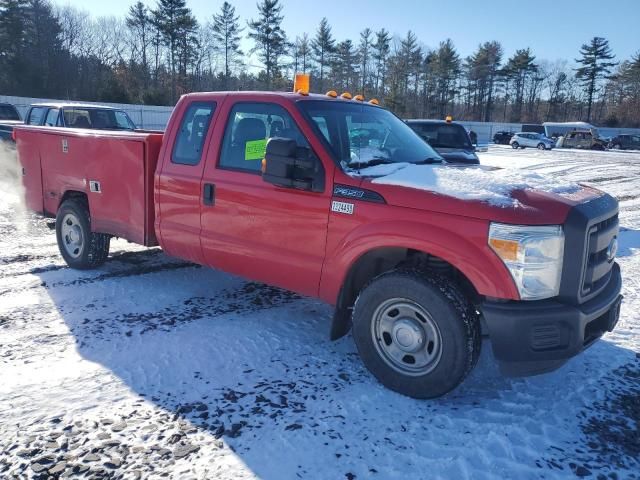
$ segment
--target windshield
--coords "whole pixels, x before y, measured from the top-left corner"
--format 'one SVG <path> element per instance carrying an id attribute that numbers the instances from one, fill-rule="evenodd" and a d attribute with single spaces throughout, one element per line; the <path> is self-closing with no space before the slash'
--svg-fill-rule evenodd
<path id="1" fill-rule="evenodd" d="M 457 124 L 435 123 L 424 123 L 416 122 L 409 124 L 418 134 L 434 148 L 445 148 L 471 150 L 473 148 L 468 135 L 463 126 Z"/>
<path id="2" fill-rule="evenodd" d="M 13 106 L 7 105 L 0 105 L 0 120 L 20 120 L 20 118 L 17 112 Z"/>
<path id="3" fill-rule="evenodd" d="M 120 110 L 85 108 L 65 108 L 63 113 L 66 127 L 108 130 L 134 130 L 135 126 L 126 113 Z"/>
<path id="4" fill-rule="evenodd" d="M 339 101 L 319 101 L 309 100 L 298 102 L 301 108 L 329 145 L 335 157 L 345 169 L 388 163 L 408 162 L 413 163 L 440 163 L 442 159 L 439 154 L 417 136 L 404 122 L 388 111 L 382 108 L 355 102 L 351 103 Z"/>

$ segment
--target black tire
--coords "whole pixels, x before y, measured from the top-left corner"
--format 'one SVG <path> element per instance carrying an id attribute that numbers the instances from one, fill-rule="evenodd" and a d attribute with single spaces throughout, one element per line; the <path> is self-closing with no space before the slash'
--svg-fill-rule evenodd
<path id="1" fill-rule="evenodd" d="M 108 257 L 110 245 L 110 235 L 92 232 L 91 227 L 89 210 L 85 199 L 73 198 L 65 201 L 59 207 L 56 217 L 56 236 L 60 253 L 69 267 L 81 270 L 93 269 L 103 264 Z"/>
<path id="2" fill-rule="evenodd" d="M 474 367 L 479 357 L 481 344 L 478 314 L 455 284 L 449 279 L 408 269 L 402 269 L 385 273 L 371 281 L 362 291 L 355 305 L 353 315 L 353 336 L 362 361 L 372 374 L 386 387 L 407 396 L 420 399 L 439 397 L 449 392 L 459 385 Z M 413 353 L 405 354 L 401 329 L 400 322 L 411 321 L 423 327 L 423 332 L 437 332 L 439 344 L 434 345 L 427 334 L 424 341 L 413 342 L 414 346 L 425 344 L 424 354 L 432 348 L 431 354 L 435 356 L 434 349 L 439 348 L 437 359 L 423 370 L 405 371 L 414 367 L 409 360 Z M 387 332 L 378 335 L 379 313 L 387 304 L 393 313 L 394 301 L 419 306 L 422 313 L 412 319 L 396 313 L 393 329 L 396 340 Z M 390 360 L 390 355 L 385 352 L 387 348 L 401 350 L 402 362 L 407 362 L 404 368 L 398 359 Z M 416 352 L 416 358 L 424 352 Z M 427 321 L 434 325 L 427 327 Z"/>
<path id="3" fill-rule="evenodd" d="M 537 145 L 537 149 L 542 150 L 546 150 L 546 147 L 544 143 L 540 143 Z"/>
<path id="4" fill-rule="evenodd" d="M 518 149 L 520 146 L 518 142 L 513 142 L 511 145 L 513 149 Z"/>

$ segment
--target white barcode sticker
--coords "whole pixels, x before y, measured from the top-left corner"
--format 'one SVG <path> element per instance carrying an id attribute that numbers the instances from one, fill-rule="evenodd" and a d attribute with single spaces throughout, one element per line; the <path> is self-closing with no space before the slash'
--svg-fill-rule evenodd
<path id="1" fill-rule="evenodd" d="M 354 211 L 354 204 L 345 202 L 336 201 L 332 201 L 332 205 L 331 210 L 334 212 L 352 215 Z"/>

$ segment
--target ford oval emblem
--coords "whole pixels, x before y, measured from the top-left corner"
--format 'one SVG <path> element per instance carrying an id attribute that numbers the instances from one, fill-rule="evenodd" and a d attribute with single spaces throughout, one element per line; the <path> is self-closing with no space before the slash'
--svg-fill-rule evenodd
<path id="1" fill-rule="evenodd" d="M 618 247 L 618 241 L 617 237 L 613 237 L 607 248 L 606 255 L 607 253 L 607 258 L 609 262 L 613 261 L 617 253 Z"/>

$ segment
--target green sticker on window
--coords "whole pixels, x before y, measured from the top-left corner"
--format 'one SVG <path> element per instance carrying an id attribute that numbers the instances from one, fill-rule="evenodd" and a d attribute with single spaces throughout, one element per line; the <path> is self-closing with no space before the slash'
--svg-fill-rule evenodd
<path id="1" fill-rule="evenodd" d="M 259 139 L 261 140 L 247 141 L 245 145 L 245 160 L 260 160 L 264 157 L 266 150 L 267 139 Z"/>

